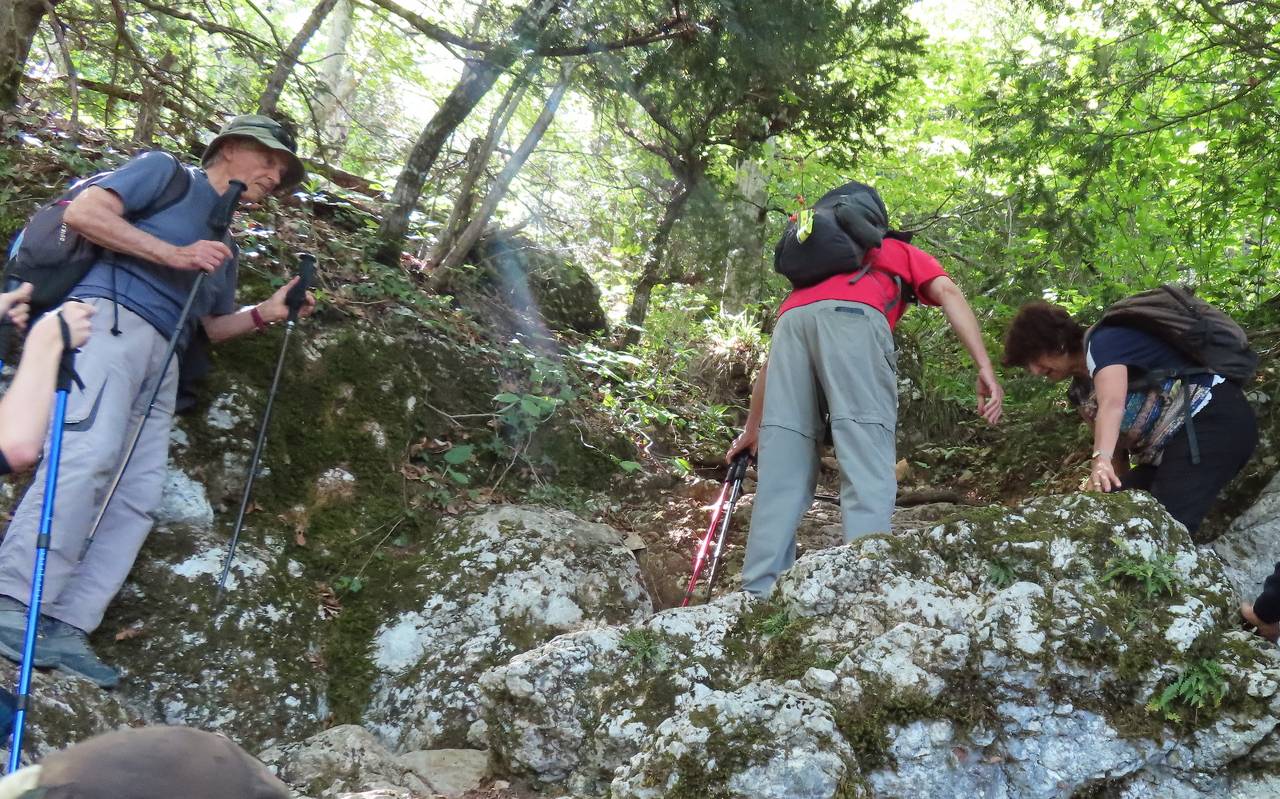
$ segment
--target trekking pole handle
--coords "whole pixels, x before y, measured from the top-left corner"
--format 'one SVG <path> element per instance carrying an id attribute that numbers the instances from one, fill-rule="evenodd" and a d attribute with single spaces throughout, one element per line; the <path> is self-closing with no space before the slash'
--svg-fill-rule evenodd
<path id="1" fill-rule="evenodd" d="M 73 383 L 83 389 L 84 385 L 74 367 L 77 350 L 72 345 L 70 329 L 60 310 L 56 314 L 59 324 L 63 347 L 60 359 L 56 388 L 57 392 L 69 392 Z M 67 302 L 81 302 L 77 299 L 70 298 Z"/>
<path id="2" fill-rule="evenodd" d="M 289 311 L 288 319 L 290 323 L 295 322 L 299 315 L 301 308 L 306 304 L 306 296 L 314 279 L 315 265 L 316 260 L 314 255 L 310 253 L 300 253 L 298 257 L 299 263 L 299 280 L 286 294 L 285 303 Z"/>
<path id="3" fill-rule="evenodd" d="M 225 237 L 238 204 L 241 195 L 247 188 L 246 184 L 238 180 L 230 180 L 226 191 L 221 196 L 211 215 L 210 224 L 219 238 Z"/>
<path id="4" fill-rule="evenodd" d="M 726 481 L 731 482 L 736 482 L 740 481 L 745 477 L 746 471 L 752 459 L 750 452 L 745 450 L 736 455 L 732 460 Z"/>

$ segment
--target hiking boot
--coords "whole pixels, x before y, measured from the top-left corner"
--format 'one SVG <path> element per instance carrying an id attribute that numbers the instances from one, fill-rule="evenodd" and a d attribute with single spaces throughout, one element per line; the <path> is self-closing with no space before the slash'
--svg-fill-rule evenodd
<path id="1" fill-rule="evenodd" d="M 7 596 L 0 595 L 0 655 L 19 664 L 22 662 L 25 645 L 25 634 L 27 621 L 28 605 Z M 56 660 L 47 653 L 44 644 L 43 634 L 47 630 L 50 619 L 42 615 L 38 630 L 36 650 L 32 659 L 33 667 L 46 668 L 56 665 Z"/>
<path id="2" fill-rule="evenodd" d="M 88 642 L 88 636 L 85 631 L 57 619 L 49 619 L 48 631 L 40 643 L 43 653 L 54 661 L 52 665 L 74 674 L 84 677 L 104 689 L 114 688 L 119 683 L 119 675 L 116 670 L 102 661 L 93 651 Z"/>

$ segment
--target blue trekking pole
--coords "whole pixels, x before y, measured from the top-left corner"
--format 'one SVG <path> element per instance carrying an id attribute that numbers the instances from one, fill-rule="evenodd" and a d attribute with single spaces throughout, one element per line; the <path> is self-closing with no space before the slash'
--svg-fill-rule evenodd
<path id="1" fill-rule="evenodd" d="M 23 654 L 19 675 L 16 709 L 13 719 L 13 731 L 6 774 L 19 769 L 22 741 L 27 711 L 40 611 L 54 508 L 67 399 L 72 382 L 83 387 L 74 370 L 75 351 L 72 347 L 69 327 L 59 314 L 63 346 L 56 393 L 39 530 L 36 545 L 36 556 L 29 602 Z"/>

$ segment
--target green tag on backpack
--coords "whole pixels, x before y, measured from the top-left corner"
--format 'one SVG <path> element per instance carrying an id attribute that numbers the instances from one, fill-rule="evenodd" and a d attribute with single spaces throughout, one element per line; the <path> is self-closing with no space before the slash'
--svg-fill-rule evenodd
<path id="1" fill-rule="evenodd" d="M 804 242 L 812 232 L 813 227 L 814 215 L 812 209 L 802 209 L 797 212 L 796 229 L 796 235 L 797 239 L 800 243 Z"/>

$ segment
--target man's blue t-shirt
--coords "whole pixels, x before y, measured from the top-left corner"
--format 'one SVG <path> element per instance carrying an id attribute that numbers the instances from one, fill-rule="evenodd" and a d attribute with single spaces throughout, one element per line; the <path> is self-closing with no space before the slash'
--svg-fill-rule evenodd
<path id="1" fill-rule="evenodd" d="M 114 299 L 147 321 L 166 337 L 172 335 L 197 274 L 195 270 L 180 270 L 106 250 L 73 291 L 74 296 Z M 200 240 L 217 240 L 209 220 L 220 198 L 202 170 L 188 170 L 192 176 L 186 195 L 167 209 L 132 223 L 139 229 L 171 244 L 185 246 Z M 174 173 L 174 160 L 162 152 L 149 152 L 134 158 L 95 184 L 116 194 L 123 203 L 126 217 L 145 209 L 161 195 Z M 192 306 L 190 319 L 194 321 L 204 316 L 229 314 L 236 310 L 237 259 L 232 257 L 207 278 Z"/>

